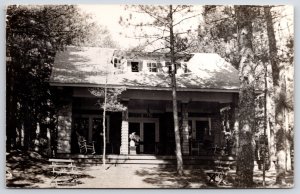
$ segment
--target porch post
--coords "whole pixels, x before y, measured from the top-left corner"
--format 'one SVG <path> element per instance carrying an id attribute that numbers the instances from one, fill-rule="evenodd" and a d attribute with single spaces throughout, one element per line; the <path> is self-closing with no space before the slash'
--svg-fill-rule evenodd
<path id="1" fill-rule="evenodd" d="M 128 107 L 127 104 L 129 103 L 123 103 L 123 105 L 127 107 L 127 109 L 126 110 L 122 112 L 122 116 L 121 133 L 121 141 L 120 154 L 124 155 L 128 155 L 129 153 L 129 147 L 128 149 L 129 143 L 129 130 L 128 115 Z"/>
<path id="2" fill-rule="evenodd" d="M 238 109 L 238 97 L 236 94 L 233 99 L 232 108 L 232 117 L 233 127 L 232 125 L 233 131 L 233 137 L 234 147 L 232 149 L 233 155 L 236 155 L 237 152 L 239 147 L 239 137 L 238 128 L 239 130 L 238 114 L 239 110 Z"/>
<path id="3" fill-rule="evenodd" d="M 71 136 L 72 130 L 71 132 L 72 124 L 72 101 L 70 98 L 60 109 L 58 112 L 58 117 L 57 136 L 57 153 L 71 153 Z"/>
<path id="4" fill-rule="evenodd" d="M 182 145 L 183 143 L 182 147 L 182 151 L 183 155 L 188 155 L 190 154 L 189 143 L 189 133 L 188 116 L 188 109 L 187 107 L 188 103 L 182 103 L 182 134 L 183 138 Z"/>

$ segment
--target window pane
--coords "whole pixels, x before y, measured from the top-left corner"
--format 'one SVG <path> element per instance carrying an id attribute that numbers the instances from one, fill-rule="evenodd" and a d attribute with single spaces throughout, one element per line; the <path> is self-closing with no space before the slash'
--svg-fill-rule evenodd
<path id="1" fill-rule="evenodd" d="M 153 68 L 152 67 L 151 72 L 157 72 L 157 68 L 155 68 L 157 67 Z"/>

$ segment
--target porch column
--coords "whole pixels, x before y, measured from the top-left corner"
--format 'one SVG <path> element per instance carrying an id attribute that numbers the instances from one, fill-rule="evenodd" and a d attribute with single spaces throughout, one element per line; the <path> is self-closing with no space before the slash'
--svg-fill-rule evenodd
<path id="1" fill-rule="evenodd" d="M 189 147 L 189 133 L 188 116 L 188 109 L 187 107 L 188 103 L 182 103 L 182 134 L 183 138 L 182 145 L 182 149 L 183 155 L 189 155 L 190 152 Z"/>
<path id="2" fill-rule="evenodd" d="M 222 139 L 222 133 L 223 129 L 222 125 L 222 121 L 220 113 L 220 107 L 219 103 L 217 107 L 217 111 L 215 115 L 216 116 L 211 117 L 211 127 L 212 133 L 214 136 L 214 142 L 213 140 L 214 145 L 216 145 L 221 146 L 223 142 L 222 141 L 223 137 Z"/>
<path id="3" fill-rule="evenodd" d="M 124 155 L 128 155 L 129 153 L 129 130 L 128 115 L 128 107 L 127 104 L 129 103 L 124 104 L 123 102 L 123 105 L 127 107 L 127 109 L 126 110 L 122 112 L 122 116 L 121 133 L 121 141 L 120 154 Z"/>
<path id="4" fill-rule="evenodd" d="M 72 101 L 70 98 L 60 109 L 58 112 L 58 118 L 57 137 L 57 153 L 71 153 L 71 140 L 72 116 Z"/>
<path id="5" fill-rule="evenodd" d="M 232 127 L 234 136 L 233 134 L 233 136 L 234 140 L 233 138 L 234 145 L 232 152 L 233 155 L 237 155 L 236 154 L 238 150 L 239 144 L 239 130 L 238 132 L 239 128 L 238 115 L 239 110 L 238 109 L 238 97 L 236 94 L 233 99 L 233 102 L 231 106 L 232 108 L 232 121 L 233 125 Z"/>

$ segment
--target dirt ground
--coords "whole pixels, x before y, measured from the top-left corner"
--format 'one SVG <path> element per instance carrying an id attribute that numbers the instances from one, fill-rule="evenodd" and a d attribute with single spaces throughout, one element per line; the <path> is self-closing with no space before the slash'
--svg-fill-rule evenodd
<path id="1" fill-rule="evenodd" d="M 21 155 L 15 155 L 7 157 L 7 163 L 6 184 L 8 188 L 62 188 L 234 188 L 235 176 L 235 170 L 230 170 L 223 184 L 217 184 L 208 182 L 208 177 L 204 169 L 207 167 L 202 167 L 185 170 L 185 175 L 179 178 L 176 174 L 176 169 L 173 167 L 162 168 L 155 165 L 131 165 L 126 165 L 122 164 L 116 165 L 107 164 L 105 168 L 101 165 L 81 165 L 78 169 L 81 173 L 76 184 L 56 185 L 52 183 L 53 177 L 48 161 L 32 153 Z M 268 171 L 266 174 L 266 188 L 289 188 L 293 187 L 293 174 L 288 172 L 287 179 L 287 185 L 282 186 L 274 185 L 276 172 L 274 171 Z M 257 170 L 254 173 L 254 179 L 255 183 L 254 188 L 262 188 L 262 172 Z"/>

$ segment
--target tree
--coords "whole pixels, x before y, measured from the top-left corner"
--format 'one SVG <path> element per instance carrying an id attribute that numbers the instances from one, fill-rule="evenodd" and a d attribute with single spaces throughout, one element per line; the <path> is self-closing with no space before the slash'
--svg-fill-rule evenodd
<path id="1" fill-rule="evenodd" d="M 266 151 L 267 161 L 282 161 L 278 173 L 283 175 L 284 165 L 287 169 L 291 169 L 290 150 L 290 145 L 292 142 L 292 121 L 289 126 L 288 118 L 293 116 L 288 112 L 292 112 L 293 108 L 292 88 L 293 79 L 290 75 L 292 71 L 293 55 L 293 35 L 289 30 L 291 23 L 288 19 L 290 13 L 286 11 L 289 9 L 285 6 L 247 6 L 251 10 L 248 18 L 252 23 L 252 36 L 251 41 L 252 47 L 252 51 L 254 55 L 253 60 L 256 69 L 254 75 L 257 88 L 263 89 L 263 85 L 267 84 L 266 98 L 262 99 L 259 94 L 254 106 L 261 108 L 256 109 L 255 122 L 255 130 L 252 131 L 257 136 L 262 134 L 262 128 L 268 127 L 266 131 L 268 138 L 268 148 Z M 239 63 L 241 56 L 237 52 L 242 50 L 242 44 L 236 44 L 241 36 L 235 33 L 237 28 L 240 32 L 241 23 L 238 17 L 235 17 L 237 9 L 233 12 L 231 6 L 205 6 L 204 13 L 204 19 L 205 23 L 204 28 L 199 29 L 199 49 L 205 52 L 217 52 L 228 60 L 235 66 L 240 68 Z M 279 117 L 280 121 L 275 121 L 275 114 L 284 115 Z M 264 106 L 260 106 L 259 103 L 268 103 Z M 275 132 L 281 128 L 281 133 Z M 275 159 L 276 155 L 282 157 L 280 158 Z M 241 47 L 237 51 L 235 47 Z M 275 108 L 273 107 L 275 96 Z M 273 27 L 278 25 L 279 29 Z M 288 21 L 286 24 L 281 21 Z M 277 154 L 274 152 L 277 148 Z M 274 83 L 275 79 L 278 84 Z"/>
<path id="2" fill-rule="evenodd" d="M 255 111 L 254 109 L 255 105 L 255 72 L 254 55 L 252 41 L 253 33 L 252 29 L 253 11 L 250 6 L 235 6 L 235 12 L 237 21 L 238 31 L 240 50 L 240 57 L 241 57 L 239 65 L 240 88 L 239 97 L 239 147 L 237 155 L 237 186 L 242 187 L 251 187 L 253 184 L 254 151 L 253 138 L 254 125 Z"/>
<path id="3" fill-rule="evenodd" d="M 100 98 L 97 103 L 99 106 L 99 108 L 103 110 L 102 117 L 102 126 L 103 132 L 102 136 L 103 140 L 103 150 L 102 155 L 103 167 L 105 167 L 106 163 L 106 111 L 115 112 L 125 111 L 126 107 L 120 103 L 119 97 L 121 94 L 125 89 L 126 88 L 107 88 L 107 83 L 108 77 L 110 73 L 115 73 L 113 69 L 109 67 L 113 67 L 113 63 L 112 65 L 108 60 L 105 69 L 105 81 L 104 88 L 93 88 L 89 90 L 93 95 L 99 98 Z"/>
<path id="4" fill-rule="evenodd" d="M 171 6 L 173 5 L 165 6 L 136 5 L 138 6 L 131 6 L 132 11 L 137 15 L 139 12 L 143 17 L 143 21 L 134 23 L 134 17 L 131 13 L 128 19 L 120 18 L 120 23 L 127 26 L 131 25 L 141 29 L 136 31 L 141 33 L 134 36 L 137 38 L 146 40 L 143 45 L 139 47 L 149 51 L 164 53 L 170 60 L 172 66 L 172 70 L 170 74 L 172 91 L 173 117 L 176 149 L 177 171 L 180 176 L 183 175 L 183 164 L 180 140 L 180 134 L 178 120 L 177 102 L 176 83 L 176 73 L 178 60 L 191 49 L 196 46 L 194 41 L 190 41 L 189 37 L 197 31 L 192 29 L 190 26 L 184 29 L 184 23 L 200 15 L 200 13 L 193 12 L 193 6 L 181 5 Z M 150 19 L 149 20 L 145 20 L 144 16 Z"/>
<path id="5" fill-rule="evenodd" d="M 38 149 L 42 142 L 41 139 L 46 139 L 46 131 L 50 129 L 54 136 L 56 119 L 55 112 L 56 108 L 59 104 L 54 103 L 56 97 L 54 89 L 50 89 L 49 80 L 56 51 L 63 50 L 66 45 L 76 45 L 87 40 L 92 37 L 87 37 L 88 33 L 95 25 L 88 22 L 88 16 L 80 14 L 79 10 L 76 6 L 68 5 L 34 5 L 30 6 L 22 5 L 12 5 L 7 7 L 6 37 L 7 74 L 7 83 L 6 87 L 7 95 L 7 150 L 20 146 L 25 149 Z"/>
<path id="6" fill-rule="evenodd" d="M 292 106 L 288 105 L 287 98 L 286 73 L 286 69 L 283 65 L 293 64 L 293 39 L 287 40 L 287 47 L 290 49 L 287 49 L 287 57 L 281 56 L 278 54 L 278 50 L 274 26 L 273 16 L 271 11 L 272 7 L 270 6 L 264 6 L 264 15 L 267 26 L 268 41 L 270 61 L 272 68 L 272 74 L 274 90 L 275 102 L 275 123 L 276 145 L 276 158 L 277 168 L 276 184 L 285 184 L 285 176 L 286 166 L 288 166 L 287 169 L 291 169 L 290 142 L 288 139 L 293 139 L 288 137 L 289 131 L 289 127 L 287 123 L 288 115 L 288 109 L 292 109 Z M 284 63 L 285 59 L 283 58 L 287 58 L 288 63 Z M 287 160 L 288 162 L 289 165 L 287 165 Z"/>
<path id="7" fill-rule="evenodd" d="M 103 138 L 103 152 L 102 157 L 103 165 L 105 168 L 106 162 L 106 124 L 105 126 L 106 121 L 106 117 L 107 111 L 114 112 L 126 111 L 126 107 L 121 104 L 119 100 L 119 97 L 121 94 L 125 89 L 126 88 L 107 88 L 107 81 L 104 87 L 105 88 L 96 88 L 90 89 L 90 92 L 97 97 L 99 97 L 99 99 L 97 103 L 99 106 L 99 108 L 103 110 L 102 114 L 103 120 L 102 118 Z"/>
<path id="8" fill-rule="evenodd" d="M 234 7 L 232 6 L 223 6 L 209 5 L 205 5 L 202 13 L 203 17 L 203 21 L 199 27 L 198 31 L 197 40 L 197 47 L 196 52 L 213 53 L 217 53 L 231 63 L 234 67 L 238 68 L 240 59 L 239 52 L 237 25 L 237 21 L 235 16 Z"/>

